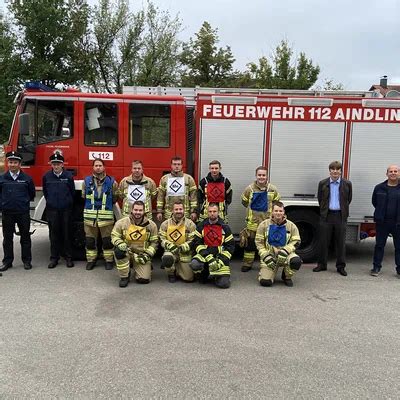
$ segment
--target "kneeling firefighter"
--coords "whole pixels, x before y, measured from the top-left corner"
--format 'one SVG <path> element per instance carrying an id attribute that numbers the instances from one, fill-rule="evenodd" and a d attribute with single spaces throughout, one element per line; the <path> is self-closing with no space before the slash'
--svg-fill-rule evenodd
<path id="1" fill-rule="evenodd" d="M 134 276 L 137 283 L 146 284 L 150 282 L 151 278 L 151 262 L 156 252 L 158 245 L 158 232 L 156 224 L 145 216 L 145 205 L 143 201 L 137 201 L 133 203 L 130 215 L 117 221 L 112 232 L 112 242 L 115 247 L 114 254 L 117 268 L 120 278 L 119 287 L 126 287 L 130 280 L 131 264 L 134 271 Z"/>
<path id="2" fill-rule="evenodd" d="M 282 267 L 282 279 L 286 286 L 292 287 L 293 283 L 292 278 L 297 270 L 299 270 L 302 262 L 301 258 L 295 253 L 296 248 L 300 245 L 300 237 L 297 225 L 286 219 L 283 202 L 277 201 L 272 204 L 272 214 L 270 218 L 260 223 L 256 233 L 255 241 L 260 257 L 260 270 L 258 280 L 262 286 L 272 286 L 276 275 L 279 268 Z"/>
<path id="3" fill-rule="evenodd" d="M 218 217 L 219 210 L 217 203 L 210 203 L 208 206 L 208 218 L 199 223 L 195 232 L 192 247 L 196 253 L 191 262 L 190 265 L 195 274 L 197 274 L 200 282 L 205 282 L 209 278 L 213 278 L 217 287 L 226 289 L 230 287 L 230 260 L 233 254 L 235 246 L 234 239 L 230 228 L 223 220 Z"/>

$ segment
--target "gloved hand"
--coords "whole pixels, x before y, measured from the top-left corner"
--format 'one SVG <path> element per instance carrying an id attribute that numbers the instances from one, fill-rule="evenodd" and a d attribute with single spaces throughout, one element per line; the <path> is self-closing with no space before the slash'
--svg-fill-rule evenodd
<path id="1" fill-rule="evenodd" d="M 186 253 L 190 251 L 190 247 L 189 243 L 185 242 L 184 243 L 179 246 L 179 247 L 181 251 Z"/>
<path id="2" fill-rule="evenodd" d="M 277 257 L 277 264 L 283 266 L 285 264 L 289 253 L 284 249 L 280 249 L 278 252 Z"/>
<path id="3" fill-rule="evenodd" d="M 267 268 L 274 270 L 275 268 L 275 262 L 272 256 L 270 255 L 266 255 L 263 259 L 263 261 L 265 264 Z"/>
<path id="4" fill-rule="evenodd" d="M 208 262 L 209 270 L 214 272 L 218 270 L 219 268 L 219 264 L 217 259 L 213 258 L 211 262 Z"/>
<path id="5" fill-rule="evenodd" d="M 178 247 L 173 243 L 168 241 L 165 241 L 165 246 L 164 244 L 165 249 L 173 253 L 177 251 Z"/>
<path id="6" fill-rule="evenodd" d="M 143 253 L 138 255 L 137 256 L 137 263 L 141 265 L 143 265 L 147 263 L 150 259 L 150 256 L 145 253 Z"/>
<path id="7" fill-rule="evenodd" d="M 124 252 L 126 252 L 128 247 L 126 243 L 125 242 L 121 242 L 118 246 L 117 245 L 118 249 Z"/>

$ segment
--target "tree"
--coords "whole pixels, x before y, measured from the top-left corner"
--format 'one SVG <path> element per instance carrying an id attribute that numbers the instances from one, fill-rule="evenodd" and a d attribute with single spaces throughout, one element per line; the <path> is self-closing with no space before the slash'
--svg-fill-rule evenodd
<path id="1" fill-rule="evenodd" d="M 3 16 L 0 12 L 0 142 L 3 143 L 7 139 L 10 129 L 15 107 L 14 108 L 13 98 L 20 88 L 19 83 L 19 77 L 21 65 L 18 55 L 15 53 L 16 39 L 11 31 L 9 23 L 5 21 Z"/>
<path id="2" fill-rule="evenodd" d="M 302 51 L 294 61 L 293 56 L 293 51 L 286 40 L 282 40 L 270 58 L 264 57 L 259 58 L 258 63 L 248 63 L 247 76 L 251 86 L 259 88 L 284 89 L 308 89 L 317 81 L 320 70 L 319 66 L 313 64 L 312 60 L 307 58 Z"/>
<path id="3" fill-rule="evenodd" d="M 137 68 L 138 53 L 142 44 L 143 20 L 143 12 L 139 12 L 135 15 L 129 11 L 129 5 L 127 0 L 100 0 L 99 5 L 94 8 L 91 38 L 88 47 L 88 62 L 91 66 L 91 73 L 89 79 L 89 84 L 93 87 L 95 91 L 121 92 L 123 83 L 123 77 L 126 73 L 130 74 L 134 73 Z"/>
<path id="4" fill-rule="evenodd" d="M 213 29 L 208 22 L 204 22 L 198 33 L 196 33 L 196 40 L 190 39 L 189 42 L 183 45 L 183 51 L 181 55 L 181 60 L 185 69 L 182 75 L 182 86 L 194 86 L 198 85 L 205 86 L 223 86 L 231 81 L 233 68 L 233 64 L 235 60 L 229 46 L 222 48 L 217 47 L 219 40 L 217 33 L 217 29 Z"/>
<path id="5" fill-rule="evenodd" d="M 65 84 L 75 84 L 84 80 L 81 66 L 82 48 L 81 43 L 86 34 L 89 14 L 89 8 L 85 0 L 45 0 L 41 1 L 9 1 L 8 8 L 13 16 L 17 33 L 17 50 L 23 65 L 20 78 L 38 80 L 47 85 L 53 87 L 60 83 Z"/>
<path id="6" fill-rule="evenodd" d="M 96 91 L 121 92 L 124 85 L 168 85 L 176 82 L 176 72 L 178 68 L 178 52 L 180 44 L 177 38 L 181 23 L 177 16 L 173 20 L 167 12 L 162 12 L 150 2 L 147 3 L 147 8 L 136 13 L 129 12 L 128 0 L 101 0 L 99 6 L 94 8 L 94 12 L 91 43 L 88 47 L 89 62 L 92 66 L 89 83 Z"/>
<path id="7" fill-rule="evenodd" d="M 164 86 L 176 84 L 178 80 L 179 50 L 180 52 L 181 42 L 177 39 L 181 26 L 181 22 L 177 15 L 172 19 L 168 12 L 159 10 L 150 2 L 148 2 L 147 10 L 145 15 L 146 28 L 146 32 L 144 37 L 142 53 L 140 60 L 139 71 L 137 78 L 137 84 L 140 85 Z"/>

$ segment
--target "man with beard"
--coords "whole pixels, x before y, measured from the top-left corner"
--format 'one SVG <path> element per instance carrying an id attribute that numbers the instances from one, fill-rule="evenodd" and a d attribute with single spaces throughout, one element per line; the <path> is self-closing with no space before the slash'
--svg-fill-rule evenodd
<path id="1" fill-rule="evenodd" d="M 143 201 L 145 205 L 145 214 L 147 218 L 151 220 L 153 219 L 152 210 L 152 201 L 157 197 L 157 187 L 154 181 L 150 178 L 144 175 L 143 165 L 141 161 L 135 159 L 132 163 L 132 174 L 122 179 L 119 185 L 119 196 L 122 201 L 122 212 L 123 216 L 129 216 L 132 205 L 135 201 Z"/>
<path id="2" fill-rule="evenodd" d="M 256 181 L 252 183 L 246 188 L 241 197 L 242 205 L 247 208 L 246 227 L 241 233 L 241 246 L 244 247 L 244 253 L 241 271 L 244 272 L 251 270 L 254 261 L 256 249 L 255 242 L 255 237 L 258 226 L 260 223 L 270 217 L 272 209 L 272 202 L 280 200 L 280 195 L 274 185 L 268 182 L 268 178 L 267 167 L 259 166 L 256 170 Z"/>
<path id="3" fill-rule="evenodd" d="M 258 279 L 261 286 L 272 286 L 276 275 L 279 268 L 282 267 L 282 279 L 286 286 L 291 287 L 293 286 L 292 278 L 297 270 L 300 268 L 302 262 L 299 256 L 295 252 L 296 248 L 300 245 L 300 237 L 298 229 L 295 224 L 285 218 L 285 212 L 283 202 L 275 201 L 272 206 L 272 213 L 270 218 L 260 223 L 257 230 L 255 241 L 260 257 L 260 270 Z"/>
<path id="4" fill-rule="evenodd" d="M 189 265 L 192 253 L 190 246 L 197 226 L 188 218 L 184 218 L 184 206 L 182 201 L 176 201 L 173 206 L 173 212 L 172 217 L 162 223 L 160 227 L 159 234 L 161 245 L 165 250 L 161 260 L 161 263 L 167 273 L 169 282 L 174 283 L 178 275 L 184 282 L 192 282 L 194 277 L 193 272 Z"/>
<path id="5" fill-rule="evenodd" d="M 50 241 L 50 249 L 51 253 L 48 268 L 52 269 L 56 267 L 61 255 L 65 258 L 67 267 L 70 268 L 74 266 L 72 259 L 71 242 L 71 221 L 75 192 L 75 186 L 73 176 L 69 171 L 65 171 L 63 167 L 64 163 L 64 157 L 58 153 L 51 155 L 49 161 L 53 168 L 43 176 L 43 194 L 46 200 L 46 217 L 48 222 Z"/>
<path id="6" fill-rule="evenodd" d="M 130 264 L 134 272 L 134 276 L 137 283 L 146 284 L 150 282 L 151 278 L 151 261 L 155 254 L 158 246 L 158 233 L 156 224 L 145 216 L 145 204 L 141 201 L 136 201 L 132 206 L 130 215 L 117 221 L 111 234 L 113 246 L 115 246 L 114 253 L 117 268 L 120 278 L 119 286 L 123 288 L 128 285 L 130 278 Z"/>
<path id="7" fill-rule="evenodd" d="M 161 222 L 164 218 L 165 220 L 171 217 L 173 204 L 178 200 L 182 201 L 184 204 L 184 213 L 186 218 L 191 218 L 193 222 L 197 220 L 197 188 L 194 180 L 190 175 L 183 173 L 183 162 L 181 157 L 174 157 L 171 161 L 171 173 L 164 175 L 161 179 L 159 185 L 157 199 L 157 219 Z"/>
<path id="8" fill-rule="evenodd" d="M 22 262 L 26 271 L 32 268 L 31 260 L 32 261 L 30 229 L 30 201 L 33 201 L 35 196 L 35 187 L 31 177 L 21 170 L 22 155 L 14 150 L 6 153 L 8 171 L 0 177 L 0 208 L 2 212 L 3 250 L 3 261 L 0 270 L 2 272 L 6 271 L 13 266 L 14 257 L 13 246 L 13 239 L 15 231 L 15 225 L 17 224 L 20 233 L 21 253 Z"/>
<path id="9" fill-rule="evenodd" d="M 208 203 L 217 203 L 219 207 L 219 217 L 227 223 L 227 217 L 228 207 L 231 203 L 232 199 L 232 191 L 231 184 L 228 178 L 224 177 L 221 172 L 221 164 L 218 160 L 214 160 L 209 163 L 209 172 L 207 176 L 200 181 L 198 191 L 198 203 L 199 209 L 198 213 L 200 222 L 208 217 Z"/>
<path id="10" fill-rule="evenodd" d="M 230 260 L 233 254 L 235 247 L 234 239 L 229 226 L 221 219 L 217 216 L 219 212 L 217 203 L 210 203 L 208 206 L 208 218 L 199 223 L 195 232 L 192 247 L 196 253 L 191 262 L 190 265 L 194 273 L 198 275 L 200 282 L 206 282 L 209 278 L 213 278 L 217 287 L 225 289 L 230 287 Z"/>
<path id="11" fill-rule="evenodd" d="M 82 185 L 82 196 L 85 200 L 83 216 L 84 218 L 84 227 L 86 238 L 86 257 L 87 261 L 86 270 L 92 270 L 95 266 L 98 255 L 97 240 L 100 234 L 102 240 L 103 255 L 106 263 L 105 269 L 109 270 L 113 269 L 113 246 L 111 242 L 111 233 L 114 223 L 113 205 L 117 200 L 117 194 L 118 186 L 114 178 L 106 175 L 104 161 L 98 157 L 93 160 L 93 174 L 85 178 Z"/>

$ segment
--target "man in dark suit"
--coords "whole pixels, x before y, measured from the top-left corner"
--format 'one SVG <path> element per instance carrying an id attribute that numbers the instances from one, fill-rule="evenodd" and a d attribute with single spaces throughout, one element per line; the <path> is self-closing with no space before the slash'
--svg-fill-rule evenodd
<path id="1" fill-rule="evenodd" d="M 330 177 L 319 182 L 318 189 L 318 200 L 320 208 L 320 252 L 318 260 L 318 265 L 312 271 L 318 272 L 327 270 L 327 262 L 329 245 L 332 235 L 334 236 L 336 255 L 336 264 L 337 272 L 343 276 L 347 276 L 345 257 L 346 224 L 349 213 L 349 208 L 352 198 L 352 186 L 351 182 L 341 177 L 342 171 L 342 164 L 338 161 L 334 161 L 329 164 L 329 169 Z"/>

